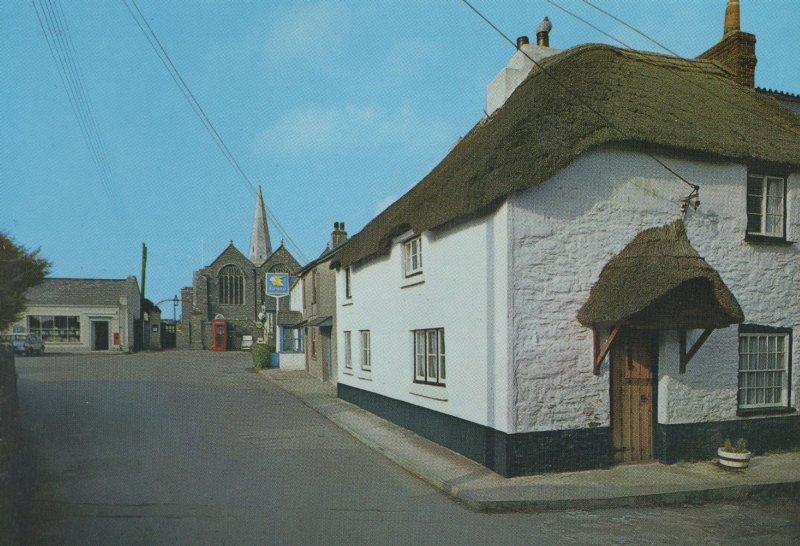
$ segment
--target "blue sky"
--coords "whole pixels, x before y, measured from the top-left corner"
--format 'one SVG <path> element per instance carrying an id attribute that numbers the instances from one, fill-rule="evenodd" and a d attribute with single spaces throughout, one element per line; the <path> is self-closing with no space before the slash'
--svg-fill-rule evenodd
<path id="1" fill-rule="evenodd" d="M 299 248 L 288 246 L 301 262 L 319 255 L 329 240 L 333 221 L 344 221 L 351 235 L 423 177 L 483 115 L 486 86 L 514 51 L 459 0 L 222 1 L 216 0 L 172 1 L 136 0 L 182 76 L 250 180 L 263 186 L 267 205 Z M 147 296 L 154 301 L 170 298 L 191 283 L 193 271 L 211 262 L 231 240 L 246 254 L 256 197 L 212 141 L 121 1 L 10 0 L 0 3 L 0 118 L 2 125 L 0 148 L 0 228 L 28 248 L 38 248 L 53 264 L 52 276 L 114 278 L 140 274 L 141 243 L 148 245 Z M 598 4 L 687 58 L 696 56 L 721 38 L 725 0 L 595 0 Z M 742 0 L 742 29 L 757 35 L 757 85 L 800 94 L 800 13 L 795 0 Z M 524 34 L 535 40 L 535 28 L 546 14 L 552 20 L 551 47 L 563 49 L 587 42 L 611 43 L 609 39 L 544 0 L 472 1 L 512 39 Z M 94 162 L 39 24 L 34 4 L 62 8 L 105 159 Z M 561 5 L 636 48 L 657 51 L 657 47 L 578 0 L 558 0 Z M 271 224 L 273 246 L 284 236 Z"/>

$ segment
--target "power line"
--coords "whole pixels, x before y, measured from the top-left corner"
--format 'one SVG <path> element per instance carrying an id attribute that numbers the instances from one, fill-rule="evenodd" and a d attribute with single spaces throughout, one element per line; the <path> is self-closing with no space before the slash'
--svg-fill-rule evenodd
<path id="1" fill-rule="evenodd" d="M 57 0 L 41 0 L 37 2 L 32 0 L 32 4 L 49 50 L 66 93 L 91 159 L 98 170 L 101 182 L 108 196 L 115 205 L 119 207 L 112 190 L 112 177 L 104 146 L 98 130 L 85 87 L 75 51 L 63 11 Z"/>
<path id="2" fill-rule="evenodd" d="M 659 47 L 677 57 L 682 58 L 682 56 L 654 39 L 643 32 L 607 11 L 588 0 L 580 0 L 591 7 L 616 21 L 632 31 L 638 34 Z M 555 3 L 547 1 L 555 6 Z"/>
<path id="3" fill-rule="evenodd" d="M 254 185 L 247 175 L 226 143 L 215 127 L 175 65 L 135 0 L 121 0 L 168 72 L 173 81 L 178 87 L 185 98 L 222 154 L 233 168 L 240 180 L 253 197 L 258 196 Z M 298 245 L 278 220 L 275 214 L 265 205 L 266 210 L 270 219 L 284 237 L 294 248 L 304 262 L 308 261 Z"/>
<path id="4" fill-rule="evenodd" d="M 626 139 L 630 138 L 626 133 L 613 124 L 610 119 L 594 108 L 581 97 L 543 66 L 529 55 L 521 48 L 517 49 L 539 69 L 539 70 L 550 78 L 574 99 L 603 121 L 608 127 L 615 131 L 621 136 Z M 470 3 L 468 0 L 461 0 L 464 4 L 492 28 L 497 33 L 515 49 L 517 48 L 516 43 Z M 674 176 L 692 188 L 694 195 L 699 189 L 699 185 L 693 183 L 682 176 L 657 157 L 649 152 L 643 151 L 643 153 L 649 157 Z"/>

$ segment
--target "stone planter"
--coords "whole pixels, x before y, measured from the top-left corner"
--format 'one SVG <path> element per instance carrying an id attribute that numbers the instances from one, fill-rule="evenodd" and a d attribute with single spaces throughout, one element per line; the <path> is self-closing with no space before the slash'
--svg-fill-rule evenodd
<path id="1" fill-rule="evenodd" d="M 748 467 L 751 456 L 751 452 L 737 452 L 727 451 L 723 448 L 718 448 L 719 464 L 726 469 L 735 470 L 744 470 Z"/>

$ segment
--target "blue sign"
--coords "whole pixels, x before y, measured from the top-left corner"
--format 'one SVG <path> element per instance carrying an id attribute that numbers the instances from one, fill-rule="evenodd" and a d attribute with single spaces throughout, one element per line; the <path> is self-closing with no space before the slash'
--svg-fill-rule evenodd
<path id="1" fill-rule="evenodd" d="M 289 273 L 266 273 L 266 291 L 267 295 L 275 297 L 285 296 L 289 295 Z"/>

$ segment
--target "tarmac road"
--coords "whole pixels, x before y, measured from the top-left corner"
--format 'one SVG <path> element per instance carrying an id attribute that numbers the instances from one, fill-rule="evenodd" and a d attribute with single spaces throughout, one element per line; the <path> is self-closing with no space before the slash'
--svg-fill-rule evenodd
<path id="1" fill-rule="evenodd" d="M 27 544 L 629 544 L 795 544 L 800 542 L 800 502 L 796 499 L 670 508 L 557 512 L 537 514 L 477 514 L 450 499 L 365 446 L 259 374 L 248 372 L 250 354 L 171 351 L 130 355 L 53 355 L 17 359 L 21 412 L 36 454 L 37 486 L 33 492 Z"/>

